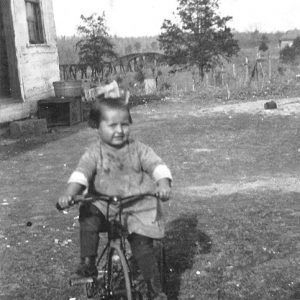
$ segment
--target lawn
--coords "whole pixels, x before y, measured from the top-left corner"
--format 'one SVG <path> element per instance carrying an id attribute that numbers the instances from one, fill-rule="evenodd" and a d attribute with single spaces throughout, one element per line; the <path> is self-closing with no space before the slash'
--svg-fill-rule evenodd
<path id="1" fill-rule="evenodd" d="M 300 299 L 300 278 L 299 175 L 300 167 L 299 162 L 300 146 L 299 112 L 288 114 L 265 113 L 262 106 L 261 113 L 230 111 L 210 112 L 214 104 L 205 104 L 195 97 L 180 97 L 133 107 L 133 136 L 150 145 L 163 157 L 172 170 L 174 178 L 172 199 L 165 206 L 167 225 L 167 234 L 164 242 L 167 253 L 167 292 L 170 300 L 181 299 L 211 300 L 260 299 L 284 300 Z M 41 138 L 2 142 L 0 150 L 0 205 L 0 240 L 1 265 L 0 282 L 0 299 L 84 299 L 83 289 L 68 287 L 68 279 L 78 260 L 78 212 L 74 209 L 67 214 L 58 213 L 54 205 L 79 157 L 88 143 L 94 139 L 96 133 L 82 124 L 69 128 L 61 128 Z"/>

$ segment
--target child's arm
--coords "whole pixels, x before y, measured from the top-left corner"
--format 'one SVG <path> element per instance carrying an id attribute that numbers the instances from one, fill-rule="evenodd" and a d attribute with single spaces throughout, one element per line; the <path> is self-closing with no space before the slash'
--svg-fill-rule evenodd
<path id="1" fill-rule="evenodd" d="M 65 191 L 58 201 L 59 205 L 63 208 L 67 208 L 69 202 L 73 196 L 80 194 L 88 187 L 89 183 L 93 176 L 94 171 L 96 168 L 96 163 L 97 159 L 95 153 L 99 152 L 96 146 L 98 144 L 92 144 L 86 151 L 81 158 L 79 162 L 75 171 L 71 175 L 68 181 L 67 187 Z"/>
<path id="2" fill-rule="evenodd" d="M 59 205 L 63 208 L 67 208 L 69 205 L 69 201 L 71 200 L 72 196 L 74 196 L 82 193 L 85 188 L 85 186 L 75 182 L 72 182 L 68 183 L 67 187 L 63 195 L 59 197 L 58 201 Z"/>

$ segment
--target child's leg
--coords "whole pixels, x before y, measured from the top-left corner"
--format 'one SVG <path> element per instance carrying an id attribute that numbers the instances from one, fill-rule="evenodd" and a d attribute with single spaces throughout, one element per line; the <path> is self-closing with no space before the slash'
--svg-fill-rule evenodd
<path id="1" fill-rule="evenodd" d="M 162 286 L 161 286 L 159 270 L 157 260 L 155 256 L 153 244 L 153 239 L 145 236 L 139 235 L 134 233 L 130 235 L 129 240 L 131 247 L 132 253 L 142 274 L 144 279 L 147 283 L 149 292 L 154 295 L 158 295 L 162 294 Z"/>
<path id="2" fill-rule="evenodd" d="M 99 232 L 106 231 L 107 227 L 107 222 L 105 216 L 99 211 L 97 207 L 89 203 L 85 203 L 80 206 L 79 212 L 80 234 L 80 250 L 81 262 L 79 267 L 76 272 L 78 274 L 84 276 L 92 276 L 97 275 L 97 269 L 95 265 L 99 242 Z"/>

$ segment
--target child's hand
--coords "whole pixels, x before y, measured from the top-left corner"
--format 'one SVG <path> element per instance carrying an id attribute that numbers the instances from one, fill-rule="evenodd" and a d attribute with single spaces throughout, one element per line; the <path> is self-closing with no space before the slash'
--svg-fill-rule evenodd
<path id="1" fill-rule="evenodd" d="M 86 187 L 76 182 L 72 182 L 68 184 L 67 187 L 66 191 L 65 191 L 63 196 L 59 197 L 58 202 L 62 209 L 68 208 L 69 206 L 70 201 L 72 200 L 72 196 L 74 196 L 82 193 L 85 188 Z"/>
<path id="2" fill-rule="evenodd" d="M 170 194 L 171 193 L 170 180 L 167 178 L 161 178 L 157 183 L 156 195 L 157 195 L 160 200 L 165 201 L 169 200 Z"/>
<path id="3" fill-rule="evenodd" d="M 62 209 L 68 208 L 69 207 L 69 203 L 72 199 L 72 197 L 68 195 L 64 195 L 60 197 L 59 196 L 58 203 Z"/>

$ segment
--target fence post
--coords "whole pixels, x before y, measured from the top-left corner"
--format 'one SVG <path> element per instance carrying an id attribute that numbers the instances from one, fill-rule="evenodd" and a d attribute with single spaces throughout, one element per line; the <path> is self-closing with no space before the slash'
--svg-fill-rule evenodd
<path id="1" fill-rule="evenodd" d="M 236 71 L 235 64 L 232 64 L 233 78 L 236 79 Z"/>
<path id="2" fill-rule="evenodd" d="M 269 66 L 268 71 L 269 74 L 267 75 L 269 75 L 268 78 L 270 82 L 272 78 L 272 65 L 270 53 L 268 53 L 268 68 Z"/>
<path id="3" fill-rule="evenodd" d="M 224 84 L 224 68 L 222 64 L 221 73 L 221 86 L 225 85 Z"/>
<path id="4" fill-rule="evenodd" d="M 228 100 L 230 100 L 230 97 L 231 95 L 228 83 L 226 83 L 227 99 Z"/>
<path id="5" fill-rule="evenodd" d="M 244 63 L 245 67 L 245 84 L 247 84 L 249 79 L 249 72 L 248 59 L 249 58 L 245 57 L 245 65 Z"/>
<path id="6" fill-rule="evenodd" d="M 196 76 L 194 71 L 192 71 L 192 82 L 193 80 L 192 85 L 192 90 L 194 93 L 195 89 L 196 81 L 196 77 L 194 76 Z"/>
<path id="7" fill-rule="evenodd" d="M 216 70 L 214 67 L 212 70 L 212 75 L 211 80 L 212 78 L 212 84 L 214 88 L 217 86 L 217 77 L 216 79 L 217 75 Z"/>
<path id="8" fill-rule="evenodd" d="M 259 65 L 261 69 L 262 73 L 263 81 L 265 77 L 265 75 L 261 61 L 260 63 L 259 61 Z"/>
<path id="9" fill-rule="evenodd" d="M 205 73 L 205 76 L 206 86 L 209 86 L 209 78 L 208 73 Z"/>

